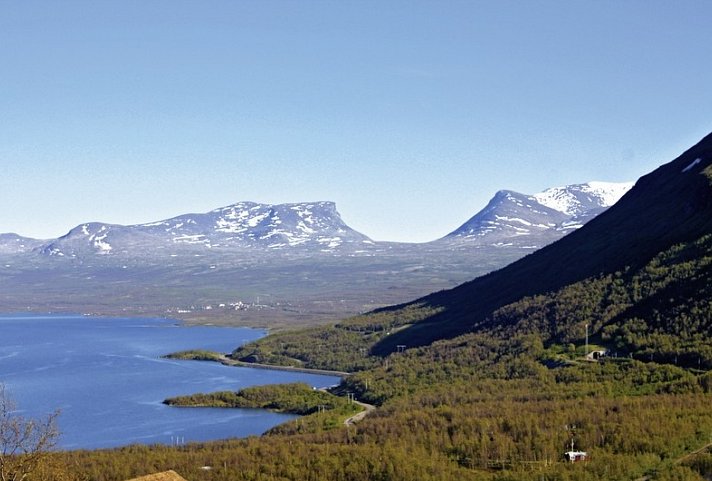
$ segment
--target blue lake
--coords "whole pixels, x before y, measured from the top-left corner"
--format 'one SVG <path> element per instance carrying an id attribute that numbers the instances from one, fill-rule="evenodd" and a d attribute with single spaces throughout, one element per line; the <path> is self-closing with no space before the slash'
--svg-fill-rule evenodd
<path id="1" fill-rule="evenodd" d="M 165 398 L 179 395 L 222 390 L 238 390 L 247 386 L 301 381 L 316 387 L 325 387 L 339 383 L 339 377 L 224 366 L 217 363 L 161 359 L 162 355 L 185 349 L 207 349 L 228 353 L 240 345 L 263 336 L 263 331 L 242 328 L 182 327 L 178 321 L 134 318 L 112 319 L 77 316 L 0 316 L 0 379 L 24 416 L 42 416 L 59 408 L 60 447 L 65 449 L 114 447 L 135 443 L 145 444 L 202 441 L 261 434 L 270 428 L 295 417 L 261 410 L 185 408 L 172 408 L 161 404 Z"/>

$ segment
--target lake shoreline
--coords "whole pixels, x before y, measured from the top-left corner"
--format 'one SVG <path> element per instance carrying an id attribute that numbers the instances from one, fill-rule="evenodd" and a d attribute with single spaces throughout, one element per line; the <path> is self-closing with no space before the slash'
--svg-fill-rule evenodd
<path id="1" fill-rule="evenodd" d="M 336 376 L 343 379 L 352 375 L 352 373 L 341 371 L 327 370 L 311 368 L 304 368 L 296 366 L 287 366 L 268 364 L 246 362 L 233 359 L 222 353 L 212 353 L 212 356 L 200 354 L 193 356 L 190 355 L 191 351 L 172 353 L 162 356 L 169 359 L 192 360 L 210 362 L 216 362 L 228 366 L 253 368 L 257 369 L 272 370 L 331 376 Z"/>
<path id="2" fill-rule="evenodd" d="M 0 378 L 6 383 L 18 405 L 30 416 L 39 417 L 58 408 L 62 411 L 59 422 L 63 433 L 57 449 L 63 450 L 115 448 L 135 444 L 171 444 L 177 435 L 189 442 L 204 442 L 260 435 L 289 420 L 293 416 L 262 410 L 173 410 L 160 402 L 164 399 L 191 393 L 241 389 L 250 386 L 304 382 L 319 389 L 339 384 L 340 374 L 319 375 L 292 369 L 287 370 L 245 365 L 254 369 L 234 370 L 224 363 L 185 363 L 168 361 L 163 354 L 199 347 L 205 350 L 225 353 L 241 344 L 253 341 L 265 335 L 263 330 L 214 326 L 189 326 L 176 319 L 86 316 L 82 315 L 10 313 L 0 315 L 0 357 L 6 357 L 0 365 Z"/>

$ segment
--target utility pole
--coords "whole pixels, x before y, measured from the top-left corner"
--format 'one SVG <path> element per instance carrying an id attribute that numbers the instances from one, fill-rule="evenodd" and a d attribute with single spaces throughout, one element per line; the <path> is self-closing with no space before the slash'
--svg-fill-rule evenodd
<path id="1" fill-rule="evenodd" d="M 584 357 L 586 360 L 588 353 L 588 346 L 589 328 L 589 324 L 586 324 L 585 327 L 586 332 L 585 337 L 585 350 Z"/>

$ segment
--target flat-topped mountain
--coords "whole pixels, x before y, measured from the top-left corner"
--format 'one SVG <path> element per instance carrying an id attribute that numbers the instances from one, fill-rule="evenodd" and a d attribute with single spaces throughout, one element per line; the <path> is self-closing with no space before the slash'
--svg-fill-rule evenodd
<path id="1" fill-rule="evenodd" d="M 140 255 L 159 249 L 189 247 L 214 248 L 258 248 L 270 250 L 297 247 L 328 251 L 355 244 L 373 244 L 369 238 L 346 225 L 341 218 L 333 202 L 321 202 L 272 205 L 249 202 L 242 202 L 201 214 L 188 214 L 157 222 L 128 226 L 97 223 L 83 224 L 73 229 L 66 235 L 42 246 L 41 251 L 46 254 L 60 256 L 76 256 L 89 253 L 108 254 L 120 252 L 128 255 L 133 251 Z"/>

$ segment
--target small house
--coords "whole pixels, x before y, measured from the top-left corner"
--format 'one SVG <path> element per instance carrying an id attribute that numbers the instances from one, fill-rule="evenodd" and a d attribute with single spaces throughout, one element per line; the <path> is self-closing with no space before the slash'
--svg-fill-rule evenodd
<path id="1" fill-rule="evenodd" d="M 605 350 L 595 350 L 590 352 L 589 352 L 586 357 L 587 360 L 590 360 L 597 361 L 607 356 L 609 351 Z"/>
<path id="2" fill-rule="evenodd" d="M 587 459 L 587 452 L 581 451 L 569 451 L 565 453 L 564 452 L 564 456 L 567 461 L 572 463 L 584 461 Z"/>

